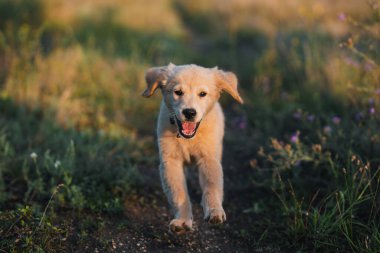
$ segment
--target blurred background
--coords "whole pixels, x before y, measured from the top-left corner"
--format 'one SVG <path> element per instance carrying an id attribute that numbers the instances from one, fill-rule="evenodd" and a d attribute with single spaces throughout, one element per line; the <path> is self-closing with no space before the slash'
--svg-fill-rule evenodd
<path id="1" fill-rule="evenodd" d="M 61 218 L 74 211 L 79 217 L 86 214 L 120 214 L 137 205 L 135 200 L 160 190 L 159 182 L 149 182 L 146 175 L 157 177 L 156 167 L 158 163 L 155 130 L 160 94 L 144 100 L 140 95 L 145 87 L 144 73 L 148 67 L 167 65 L 170 61 L 177 65 L 193 63 L 207 67 L 217 67 L 237 73 L 244 105 L 240 106 L 225 94 L 221 101 L 227 116 L 226 154 L 224 161 L 226 173 L 234 178 L 225 183 L 230 192 L 226 200 L 240 196 L 245 212 L 244 230 L 229 231 L 241 241 L 241 248 L 262 247 L 272 249 L 303 249 L 371 251 L 380 247 L 380 232 L 376 224 L 378 207 L 379 125 L 380 80 L 379 57 L 380 20 L 378 1 L 336 0 L 212 0 L 208 1 L 162 0 L 64 0 L 0 0 L 0 206 L 2 249 L 53 250 L 58 240 L 70 238 L 58 247 L 66 248 L 74 243 L 80 248 L 89 240 L 90 231 L 102 231 L 103 227 L 90 220 L 84 225 L 74 226 L 79 235 L 72 237 L 67 224 L 62 225 Z M 106 249 L 113 246 L 108 239 L 97 238 L 98 247 Z M 166 207 L 166 201 L 153 194 L 150 200 Z M 267 210 L 281 210 L 276 214 Z M 246 234 L 255 228 L 256 233 Z"/>
<path id="2" fill-rule="evenodd" d="M 1 2 L 1 73 L 2 93 L 20 104 L 42 109 L 63 126 L 101 130 L 113 136 L 123 136 L 151 130 L 155 117 L 140 117 L 146 113 L 156 112 L 159 96 L 153 101 L 143 100 L 138 96 L 145 87 L 143 76 L 148 67 L 171 63 L 180 64 L 194 63 L 208 67 L 218 66 L 237 73 L 242 91 L 247 101 L 247 106 L 253 106 L 257 93 L 264 93 L 266 102 L 286 99 L 293 103 L 299 103 L 314 111 L 325 109 L 338 112 L 349 101 L 358 99 L 352 92 L 363 85 L 358 83 L 367 72 L 359 67 L 363 62 L 339 48 L 339 44 L 353 36 L 354 28 L 360 28 L 353 20 L 369 20 L 371 14 L 369 5 L 365 2 L 351 1 L 275 1 L 246 0 L 224 1 L 120 1 L 59 1 L 54 0 L 8 1 Z M 364 31 L 374 35 L 378 26 L 369 26 Z M 366 50 L 376 51 L 377 42 L 372 42 Z M 374 78 L 372 74 L 368 74 L 367 82 Z M 367 68 L 372 68 L 371 63 L 367 63 Z"/>

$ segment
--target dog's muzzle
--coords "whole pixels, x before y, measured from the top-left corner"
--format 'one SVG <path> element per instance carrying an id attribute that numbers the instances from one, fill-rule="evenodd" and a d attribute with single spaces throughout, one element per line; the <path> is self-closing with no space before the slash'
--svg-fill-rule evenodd
<path id="1" fill-rule="evenodd" d="M 179 135 L 187 139 L 193 138 L 195 135 L 199 126 L 201 121 L 197 122 L 187 121 L 180 121 L 175 115 L 174 119 L 172 118 L 170 118 L 170 123 L 173 124 L 174 124 L 174 120 L 176 122 L 178 127 L 179 133 Z"/>

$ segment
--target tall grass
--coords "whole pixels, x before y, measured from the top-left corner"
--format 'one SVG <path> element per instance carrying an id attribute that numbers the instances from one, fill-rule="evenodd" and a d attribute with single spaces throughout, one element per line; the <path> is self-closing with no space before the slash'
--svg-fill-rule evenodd
<path id="1" fill-rule="evenodd" d="M 326 44 L 316 43 L 318 39 L 308 40 L 308 34 L 297 42 L 285 43 L 283 54 L 275 55 L 275 59 L 282 55 L 286 59 L 280 64 L 288 69 L 276 72 L 281 78 L 278 86 L 267 85 L 261 88 L 262 94 L 267 95 L 255 104 L 256 112 L 248 114 L 250 121 L 259 133 L 276 137 L 258 150 L 258 157 L 250 162 L 255 169 L 254 184 L 264 187 L 270 187 L 279 201 L 282 214 L 276 220 L 279 229 L 275 233 L 279 238 L 286 237 L 288 241 L 282 241 L 283 247 L 307 251 L 336 251 L 377 252 L 379 248 L 378 225 L 378 193 L 379 183 L 378 140 L 379 119 L 377 114 L 379 102 L 378 88 L 379 82 L 378 53 L 379 47 L 375 42 L 378 35 L 373 29 L 379 25 L 378 10 L 374 1 L 369 1 L 367 6 L 371 8 L 371 18 L 363 21 L 352 15 L 342 12 L 337 18 L 349 26 L 351 33 L 342 37 L 339 44 L 331 35 L 320 39 Z M 256 133 L 251 136 L 253 141 L 261 140 L 260 134 Z M 289 72 L 290 77 L 283 77 Z"/>

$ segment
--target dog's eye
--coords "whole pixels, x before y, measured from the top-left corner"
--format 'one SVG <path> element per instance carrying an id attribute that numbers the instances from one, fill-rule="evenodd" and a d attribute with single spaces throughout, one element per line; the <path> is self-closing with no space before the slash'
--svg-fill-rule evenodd
<path id="1" fill-rule="evenodd" d="M 180 90 L 175 90 L 174 93 L 178 96 L 182 96 L 184 93 Z"/>
<path id="2" fill-rule="evenodd" d="M 200 97 L 204 97 L 208 94 L 205 92 L 200 92 L 199 95 Z"/>

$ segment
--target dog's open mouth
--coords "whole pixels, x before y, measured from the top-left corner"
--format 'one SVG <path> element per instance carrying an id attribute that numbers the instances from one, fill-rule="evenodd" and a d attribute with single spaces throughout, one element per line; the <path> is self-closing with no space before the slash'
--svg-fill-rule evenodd
<path id="1" fill-rule="evenodd" d="M 178 125 L 180 135 L 185 138 L 190 138 L 194 137 L 198 128 L 200 124 L 200 121 L 198 122 L 185 121 L 181 121 L 176 117 L 175 117 L 177 125 Z"/>

